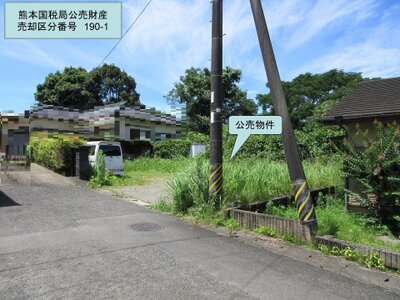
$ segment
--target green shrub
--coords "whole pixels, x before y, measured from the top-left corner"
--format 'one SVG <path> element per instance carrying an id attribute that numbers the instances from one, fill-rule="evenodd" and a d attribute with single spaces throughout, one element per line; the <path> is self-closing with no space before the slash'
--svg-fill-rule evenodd
<path id="1" fill-rule="evenodd" d="M 94 168 L 93 169 L 94 174 L 91 176 L 90 181 L 90 185 L 93 187 L 99 187 L 105 185 L 107 185 L 109 180 L 109 175 L 105 165 L 105 156 L 101 150 L 97 152 L 96 159 L 96 163 Z"/>
<path id="2" fill-rule="evenodd" d="M 345 259 L 356 262 L 360 264 L 364 265 L 369 268 L 376 268 L 380 270 L 384 270 L 385 268 L 383 261 L 375 250 L 370 255 L 366 255 L 358 252 L 354 249 L 348 246 L 343 249 L 341 249 L 336 246 L 334 246 L 331 248 L 326 245 L 322 244 L 318 244 L 317 249 L 325 254 L 330 254 L 336 256 L 343 256 Z"/>
<path id="3" fill-rule="evenodd" d="M 188 140 L 184 139 L 171 139 L 167 140 L 154 142 L 154 156 L 156 157 L 169 159 L 181 156 L 182 157 L 187 157 L 189 153 L 190 147 L 190 143 Z"/>
<path id="4" fill-rule="evenodd" d="M 48 138 L 36 139 L 33 137 L 30 142 L 29 149 L 29 156 L 31 160 L 47 168 L 57 172 L 64 172 L 68 173 L 73 167 L 74 158 L 73 155 L 73 148 L 76 146 L 85 144 L 83 140 L 75 137 L 64 136 L 60 135 L 53 138 Z"/>
<path id="5" fill-rule="evenodd" d="M 377 202 L 373 203 L 364 198 L 358 193 L 356 197 L 361 203 L 367 206 L 371 214 L 382 223 L 390 225 L 394 231 L 398 230 L 396 216 L 400 214 L 400 127 L 397 123 L 389 124 L 386 128 L 381 122 L 374 121 L 374 129 L 376 134 L 376 138 L 372 138 L 368 135 L 368 131 L 363 132 L 358 130 L 357 135 L 363 140 L 363 149 L 358 149 L 348 141 L 345 144 L 348 155 L 346 155 L 344 169 L 347 176 L 355 178 L 361 183 L 364 188 L 364 193 L 374 193 L 377 197 Z"/>
<path id="6" fill-rule="evenodd" d="M 224 227 L 227 227 L 229 232 L 229 236 L 232 236 L 233 231 L 239 229 L 240 227 L 239 223 L 235 220 L 231 218 L 227 220 L 226 220 L 224 225 L 226 226 Z"/>
<path id="7" fill-rule="evenodd" d="M 259 234 L 272 237 L 277 237 L 277 233 L 274 230 L 267 226 L 261 226 L 257 228 L 256 227 L 254 231 Z"/>
<path id="8" fill-rule="evenodd" d="M 333 155 L 337 155 L 338 149 L 330 142 L 330 138 L 344 134 L 340 131 L 331 129 L 332 128 L 320 125 L 316 125 L 312 127 L 308 126 L 302 130 L 295 130 L 295 135 L 299 150 L 303 159 L 321 159 L 325 160 Z M 236 159 L 253 157 L 267 159 L 271 161 L 281 161 L 285 160 L 282 141 L 280 135 L 251 135 L 235 156 Z M 223 142 L 224 158 L 229 159 L 236 140 L 236 135 L 229 134 L 228 126 L 223 126 Z"/>
<path id="9" fill-rule="evenodd" d="M 189 161 L 188 166 L 177 174 L 169 183 L 169 192 L 174 204 L 174 211 L 186 213 L 192 206 L 201 206 L 208 203 L 208 163 L 200 156 L 193 160 Z"/>
<path id="10" fill-rule="evenodd" d="M 209 137 L 203 134 L 194 132 L 187 132 L 183 138 L 179 139 L 171 139 L 160 141 L 155 142 L 153 150 L 155 157 L 171 159 L 171 158 L 188 157 L 190 149 L 191 144 L 196 143 L 206 143 L 206 152 L 210 151 L 209 150 Z"/>

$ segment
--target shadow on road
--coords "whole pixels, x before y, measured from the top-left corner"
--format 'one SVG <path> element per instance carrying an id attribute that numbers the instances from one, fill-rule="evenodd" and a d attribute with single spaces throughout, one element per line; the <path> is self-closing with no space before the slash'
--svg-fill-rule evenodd
<path id="1" fill-rule="evenodd" d="M 0 192 L 0 207 L 18 206 L 20 206 L 20 204 L 19 204 L 14 201 L 9 197 L 1 191 Z"/>

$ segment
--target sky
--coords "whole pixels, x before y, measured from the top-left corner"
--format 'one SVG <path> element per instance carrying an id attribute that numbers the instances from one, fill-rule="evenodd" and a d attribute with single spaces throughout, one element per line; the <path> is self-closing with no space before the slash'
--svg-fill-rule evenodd
<path id="1" fill-rule="evenodd" d="M 387 78 L 400 77 L 400 0 L 264 0 L 262 2 L 276 57 L 281 79 L 288 81 L 303 73 L 321 73 L 335 68 L 350 72 L 361 72 L 364 77 L 376 77 Z M 209 0 L 153 0 L 105 62 L 114 64 L 124 70 L 135 79 L 141 102 L 147 106 L 161 108 L 167 105 L 164 97 L 189 67 L 210 67 L 211 49 L 211 18 L 212 6 Z M 47 74 L 62 71 L 68 66 L 83 67 L 89 71 L 98 66 L 119 40 L 87 39 L 83 40 L 71 39 L 4 39 L 4 1 L 1 1 L 0 14 L 0 96 L 0 111 L 22 112 L 35 104 L 34 94 L 37 85 L 44 82 Z M 243 0 L 224 0 L 224 43 L 223 65 L 242 69 L 241 88 L 247 91 L 250 100 L 260 93 L 267 93 L 265 73 L 249 1 Z M 149 0 L 122 1 L 122 12 L 123 32 L 125 32 Z"/>

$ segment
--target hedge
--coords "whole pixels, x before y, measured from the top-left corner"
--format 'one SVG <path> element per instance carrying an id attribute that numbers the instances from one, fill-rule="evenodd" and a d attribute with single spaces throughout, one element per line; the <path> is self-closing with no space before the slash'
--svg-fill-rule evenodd
<path id="1" fill-rule="evenodd" d="M 73 158 L 74 153 L 73 148 L 76 146 L 85 144 L 84 140 L 74 137 L 65 137 L 61 136 L 53 138 L 31 139 L 30 143 L 28 147 L 28 156 L 30 160 L 43 166 L 49 169 L 60 173 L 64 173 L 68 174 L 73 169 L 74 157 Z"/>

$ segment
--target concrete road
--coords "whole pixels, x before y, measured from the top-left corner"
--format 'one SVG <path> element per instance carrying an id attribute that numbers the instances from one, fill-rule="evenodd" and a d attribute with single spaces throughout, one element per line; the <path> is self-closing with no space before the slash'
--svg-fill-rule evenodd
<path id="1" fill-rule="evenodd" d="M 81 187 L 43 183 L 24 186 L 8 181 L 0 186 L 0 299 L 7 299 L 399 299 L 400 295 L 389 285 L 385 288 L 383 279 L 380 286 L 367 282 L 376 277 L 380 283 L 379 274 L 362 268 L 356 280 L 315 263 L 307 263 L 271 249 L 244 242 L 243 239 L 228 237 L 213 231 L 182 223 L 174 218 L 154 212 L 146 208 Z"/>

